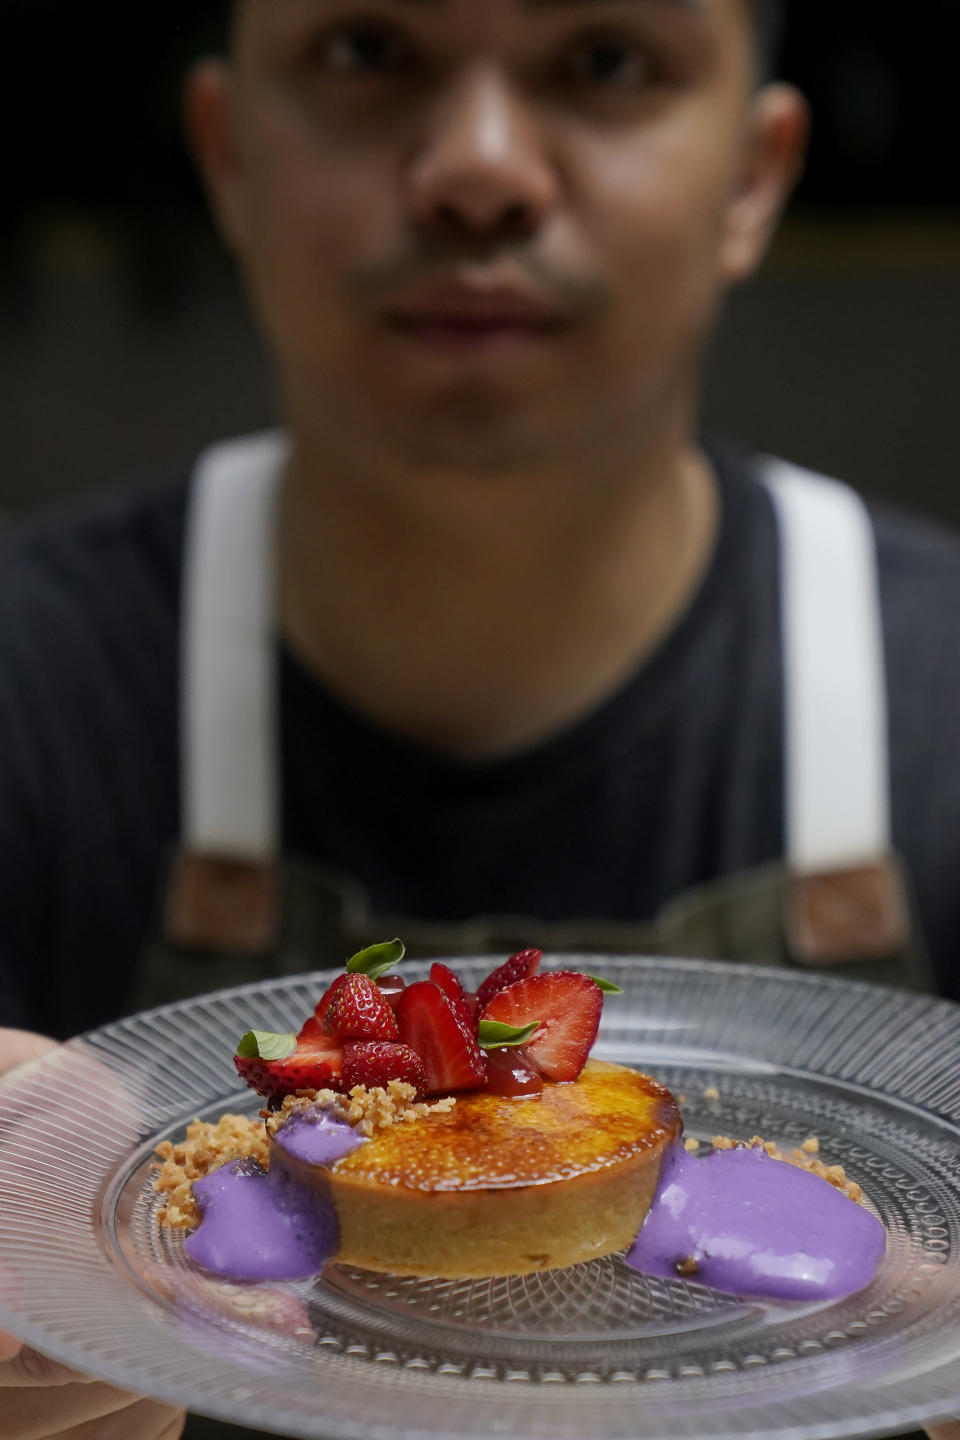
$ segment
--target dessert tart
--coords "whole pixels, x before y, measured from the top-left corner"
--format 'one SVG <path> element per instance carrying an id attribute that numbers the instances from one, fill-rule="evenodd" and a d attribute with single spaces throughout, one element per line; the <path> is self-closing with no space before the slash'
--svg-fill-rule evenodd
<path id="1" fill-rule="evenodd" d="M 540 1094 L 523 1099 L 478 1091 L 460 1096 L 453 1107 L 383 1129 L 328 1168 L 291 1155 L 283 1146 L 284 1124 L 277 1126 L 271 1141 L 271 1162 L 335 1207 L 339 1228 L 338 1262 L 396 1274 L 450 1278 L 517 1275 L 568 1266 L 620 1250 L 633 1242 L 653 1201 L 665 1149 L 681 1134 L 681 1116 L 672 1095 L 648 1076 L 620 1066 L 590 1060 L 575 1082 L 545 1084 Z"/>

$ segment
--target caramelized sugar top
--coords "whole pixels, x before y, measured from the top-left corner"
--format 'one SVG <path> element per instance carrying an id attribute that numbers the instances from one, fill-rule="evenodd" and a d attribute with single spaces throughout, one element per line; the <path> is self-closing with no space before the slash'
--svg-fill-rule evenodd
<path id="1" fill-rule="evenodd" d="M 359 1184 L 375 1183 L 421 1191 L 445 1191 L 519 1187 L 541 1184 L 600 1170 L 651 1150 L 681 1133 L 681 1118 L 672 1094 L 646 1075 L 615 1065 L 591 1060 L 576 1083 L 545 1085 L 541 1096 L 514 1099 L 474 1091 L 460 1096 L 453 1110 L 384 1130 L 335 1165 L 336 1176 Z"/>

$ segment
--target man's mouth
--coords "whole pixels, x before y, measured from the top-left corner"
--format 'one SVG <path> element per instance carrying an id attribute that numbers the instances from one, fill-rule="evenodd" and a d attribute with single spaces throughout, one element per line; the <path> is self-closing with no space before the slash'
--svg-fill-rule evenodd
<path id="1" fill-rule="evenodd" d="M 543 297 L 516 287 L 479 287 L 449 285 L 426 288 L 405 298 L 389 309 L 386 318 L 392 330 L 425 343 L 450 348 L 471 348 L 516 343 L 542 342 L 560 333 L 568 323 L 565 314 Z"/>

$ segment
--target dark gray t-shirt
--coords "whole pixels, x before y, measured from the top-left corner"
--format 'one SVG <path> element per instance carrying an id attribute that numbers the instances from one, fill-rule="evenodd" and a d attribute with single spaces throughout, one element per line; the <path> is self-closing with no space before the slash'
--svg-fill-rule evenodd
<path id="1" fill-rule="evenodd" d="M 711 566 L 688 610 L 652 658 L 589 718 L 532 750 L 504 760 L 466 764 L 441 758 L 383 731 L 352 712 L 284 652 L 279 653 L 285 847 L 338 869 L 366 893 L 373 913 L 457 922 L 480 913 L 578 921 L 649 919 L 678 892 L 780 857 L 783 831 L 781 667 L 776 533 L 771 501 L 754 476 L 755 461 L 724 446 L 710 446 L 723 488 L 723 523 Z M 159 874 L 178 834 L 177 643 L 187 476 L 8 532 L 0 557 L 0 1019 L 62 1036 L 102 1023 L 129 1007 L 138 952 L 157 912 Z M 894 839 L 911 872 L 922 926 L 943 993 L 960 999 L 960 650 L 954 632 L 960 609 L 960 539 L 931 525 L 877 511 L 876 523 L 889 677 Z"/>

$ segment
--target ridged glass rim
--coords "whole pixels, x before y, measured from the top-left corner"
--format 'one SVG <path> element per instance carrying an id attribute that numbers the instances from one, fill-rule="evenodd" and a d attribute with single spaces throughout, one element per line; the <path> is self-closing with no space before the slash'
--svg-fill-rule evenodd
<path id="1" fill-rule="evenodd" d="M 689 1054 L 705 1063 L 827 1078 L 854 1095 L 890 1097 L 904 1113 L 939 1122 L 952 1141 L 960 1141 L 960 1007 L 943 1000 L 818 974 L 712 962 L 589 954 L 547 957 L 545 965 L 661 982 L 696 977 L 702 987 L 718 982 L 740 988 L 743 1004 L 725 1026 L 718 1015 L 706 1017 L 716 1030 L 710 1048 L 693 1046 Z M 89 1196 L 101 1205 L 117 1169 L 137 1149 L 149 1152 L 151 1136 L 203 1105 L 227 1104 L 238 1088 L 227 1056 L 218 1049 L 213 1063 L 204 1056 L 212 1013 L 225 1026 L 225 1015 L 254 997 L 260 1009 L 294 1013 L 337 971 L 318 971 L 235 987 L 148 1011 L 86 1033 L 0 1081 L 0 1135 L 20 1116 L 41 1083 L 65 1082 L 71 1062 L 105 1064 L 144 1102 L 153 1099 L 143 1116 L 146 1128 L 126 1150 L 102 1146 L 103 1160 L 88 1174 Z M 913 1396 L 906 1407 L 879 1403 L 881 1385 L 851 1393 L 828 1386 L 832 1419 L 791 1419 L 791 1404 L 760 1394 L 767 1387 L 757 1375 L 755 1415 L 736 1410 L 734 1428 L 725 1427 L 720 1384 L 713 1416 L 684 1416 L 645 1389 L 636 1399 L 648 1418 L 662 1412 L 661 1428 L 622 1431 L 670 1440 L 678 1436 L 736 1435 L 784 1440 L 821 1440 L 881 1434 L 942 1419 L 960 1408 L 960 1332 L 934 1372 L 941 1380 L 928 1397 Z M 204 1360 L 194 1380 L 198 1354 L 144 1306 L 141 1321 L 156 1345 L 161 1334 L 178 1364 L 176 1378 L 151 1377 L 143 1366 L 118 1356 L 116 1344 L 75 1342 L 49 1323 L 35 1323 L 4 1291 L 0 1273 L 0 1323 L 57 1360 L 121 1386 L 167 1401 L 238 1424 L 237 1386 L 249 1389 L 251 1344 L 229 1331 L 238 1359 Z M 291 1436 L 337 1435 L 352 1440 L 431 1440 L 441 1434 L 469 1438 L 491 1433 L 489 1421 L 447 1431 L 403 1422 L 379 1425 L 338 1415 L 335 1427 L 321 1431 L 273 1397 L 258 1404 L 251 1395 L 242 1422 Z M 151 1089 L 158 1081 L 136 1045 L 172 1043 L 171 1022 L 192 1028 L 181 1037 L 181 1054 L 195 1061 L 178 1102 L 160 1103 Z M 597 1053 L 616 1060 L 629 1057 L 656 1072 L 658 1044 L 641 1039 L 651 1017 L 624 1018 L 608 1007 Z M 432 1375 L 420 1387 L 369 1364 L 362 1372 L 367 1390 L 384 1386 L 421 1406 L 429 1395 L 439 1403 L 463 1397 L 468 1380 Z M 17 1261 L 16 1221 L 31 1200 L 12 1169 L 0 1175 L 0 1272 Z M 539 1424 L 524 1429 L 531 1400 L 499 1383 L 484 1392 L 516 1434 L 544 1437 L 555 1433 Z M 754 1031 L 749 1053 L 737 1053 L 731 1031 L 762 1013 L 768 1022 L 765 1048 Z M 822 1024 L 843 1037 L 811 1067 L 809 1035 Z M 476 956 L 451 960 L 459 969 L 481 973 L 502 957 Z M 199 1394 L 214 1373 L 233 1392 L 226 1400 Z M 775 1023 L 785 1005 L 803 1016 L 804 1028 Z M 430 962 L 410 962 L 403 967 L 409 977 L 425 974 Z M 864 1042 L 883 1034 L 896 1045 L 864 1049 Z M 116 1275 L 116 1262 L 100 1254 L 95 1267 Z M 842 1357 L 824 1356 L 827 1370 L 843 1369 Z M 293 1370 L 278 1353 L 273 1357 L 282 1370 Z M 565 1386 L 566 1405 L 581 1408 Z M 256 1345 L 270 1350 L 270 1338 L 259 1337 Z M 834 1413 L 842 1396 L 849 1413 Z M 595 1395 L 597 1406 L 613 1397 Z M 94 1127 L 89 1138 L 103 1140 Z"/>

